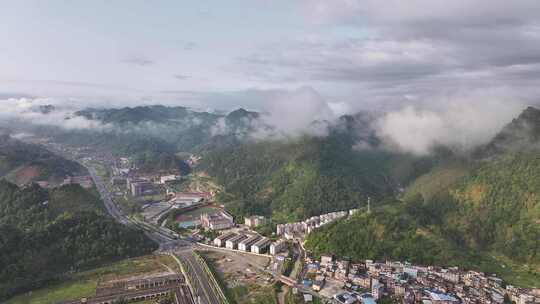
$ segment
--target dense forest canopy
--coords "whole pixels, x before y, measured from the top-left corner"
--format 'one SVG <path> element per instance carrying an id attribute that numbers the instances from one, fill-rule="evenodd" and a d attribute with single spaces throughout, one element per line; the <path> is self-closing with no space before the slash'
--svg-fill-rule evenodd
<path id="1" fill-rule="evenodd" d="M 127 257 L 135 256 L 148 253 L 155 249 L 155 244 L 145 237 L 143 233 L 117 223 L 104 212 L 101 201 L 93 194 L 77 185 L 70 185 L 48 191 L 36 185 L 21 188 L 5 181 L 0 181 L 0 299 L 42 286 L 47 282 L 69 278 L 69 273 Z"/>
<path id="2" fill-rule="evenodd" d="M 307 217 L 333 211 L 350 209 L 365 205 L 369 196 L 374 200 L 381 200 L 394 196 L 399 186 L 430 170 L 446 152 L 441 151 L 425 157 L 418 157 L 407 154 L 400 154 L 377 148 L 369 149 L 357 149 L 355 145 L 359 135 L 345 126 L 341 125 L 331 130 L 329 135 L 321 137 L 306 136 L 296 139 L 256 141 L 236 144 L 214 149 L 205 154 L 198 170 L 207 172 L 226 188 L 221 198 L 235 215 L 264 214 L 272 217 L 279 222 L 303 219 Z M 349 119 L 343 118 L 344 124 L 349 123 Z M 368 134 L 366 140 L 373 140 Z"/>

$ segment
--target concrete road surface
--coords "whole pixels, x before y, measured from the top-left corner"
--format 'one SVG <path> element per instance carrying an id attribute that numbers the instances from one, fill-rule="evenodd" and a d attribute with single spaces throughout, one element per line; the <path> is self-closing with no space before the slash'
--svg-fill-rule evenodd
<path id="1" fill-rule="evenodd" d="M 220 295 L 217 291 L 221 288 L 215 285 L 214 281 L 211 279 L 201 263 L 195 256 L 192 250 L 184 250 L 180 251 L 177 251 L 177 256 L 185 267 L 186 274 L 189 278 L 189 280 L 195 292 L 194 296 L 199 298 L 201 304 L 219 304 L 223 303 Z"/>

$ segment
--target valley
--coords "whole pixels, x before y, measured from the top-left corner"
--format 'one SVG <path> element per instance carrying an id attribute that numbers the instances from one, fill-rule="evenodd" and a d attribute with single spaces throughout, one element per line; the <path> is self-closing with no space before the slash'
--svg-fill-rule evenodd
<path id="1" fill-rule="evenodd" d="M 11 0 L 0 3 L 0 304 L 540 304 L 540 0 L 353 0 L 105 1 Z"/>
<path id="2" fill-rule="evenodd" d="M 172 254 L 177 261 L 175 273 L 183 277 L 191 295 L 185 298 L 204 303 L 215 303 L 219 297 L 231 303 L 250 303 L 254 298 L 265 303 L 296 303 L 302 295 L 314 297 L 318 301 L 333 301 L 337 297 L 360 296 L 374 291 L 355 281 L 355 276 L 384 281 L 382 276 L 371 268 L 371 261 L 392 261 L 398 276 L 411 267 L 427 276 L 442 276 L 439 271 L 454 271 L 460 282 L 474 271 L 481 271 L 501 278 L 505 283 L 524 288 L 536 287 L 539 280 L 537 231 L 539 178 L 536 154 L 500 151 L 486 159 L 479 148 L 475 158 L 466 158 L 441 147 L 428 156 L 417 156 L 384 150 L 372 133 L 364 132 L 360 138 L 354 126 L 354 117 L 343 118 L 339 127 L 332 127 L 327 136 L 254 141 L 247 138 L 218 143 L 211 137 L 189 152 L 148 154 L 141 159 L 140 152 L 121 153 L 113 148 L 100 145 L 85 145 L 65 139 L 68 135 L 54 133 L 49 137 L 26 137 L 24 145 L 40 145 L 81 168 L 77 172 L 86 172 L 95 187 L 94 193 L 102 202 L 93 205 L 127 229 L 141 231 L 158 246 L 153 255 Z M 223 252 L 231 257 L 220 256 L 214 247 L 215 237 L 229 233 L 258 237 L 258 242 L 281 247 L 270 254 L 268 247 L 260 252 L 269 260 L 268 264 L 259 266 L 257 278 L 265 278 L 260 282 L 248 282 L 238 276 L 239 284 L 227 282 L 243 271 L 228 265 L 227 261 L 243 255 L 242 251 Z M 44 292 L 73 299 L 95 297 L 93 280 L 81 281 L 86 269 L 59 285 L 59 291 L 36 291 L 30 303 L 52 303 L 38 299 Z M 347 261 L 358 267 L 353 270 L 343 266 L 344 276 L 321 267 L 323 256 L 337 257 L 337 267 Z M 356 150 L 355 142 L 369 139 L 374 147 L 369 150 Z M 255 214 L 263 220 L 253 227 L 246 220 Z M 399 285 L 411 292 L 419 281 Z M 57 192 L 55 184 L 41 184 L 52 193 Z M 494 285 L 494 292 L 505 295 L 501 285 Z M 529 109 L 520 119 L 532 119 Z M 423 287 L 435 286 L 441 282 L 436 280 Z M 398 290 L 394 297 L 407 296 Z M 447 289 L 455 295 L 457 286 Z M 75 183 L 86 181 L 79 175 Z M 318 265 L 314 273 L 310 265 Z M 79 294 L 69 291 L 80 288 Z M 70 209 L 63 205 L 58 211 Z M 298 230 L 297 225 L 309 227 Z"/>

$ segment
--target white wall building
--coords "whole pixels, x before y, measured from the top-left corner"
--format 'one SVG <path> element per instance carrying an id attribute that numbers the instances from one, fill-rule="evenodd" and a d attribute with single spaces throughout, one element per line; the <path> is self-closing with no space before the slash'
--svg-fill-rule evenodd
<path id="1" fill-rule="evenodd" d="M 247 238 L 238 244 L 238 249 L 246 252 L 251 251 L 251 246 L 257 242 L 257 241 L 262 237 L 258 235 L 254 235 L 252 236 Z"/>
<path id="2" fill-rule="evenodd" d="M 268 238 L 264 238 L 265 237 L 262 238 L 251 246 L 251 252 L 254 253 L 261 254 L 267 251 L 269 248 L 271 244 L 271 242 Z"/>
<path id="3" fill-rule="evenodd" d="M 270 253 L 271 255 L 275 255 L 285 249 L 286 245 L 285 241 L 281 240 L 278 240 L 270 245 Z"/>

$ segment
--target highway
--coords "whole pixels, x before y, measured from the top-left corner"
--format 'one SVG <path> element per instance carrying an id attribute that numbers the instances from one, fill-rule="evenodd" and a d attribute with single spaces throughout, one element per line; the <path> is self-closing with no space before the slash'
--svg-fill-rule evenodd
<path id="1" fill-rule="evenodd" d="M 159 251 L 172 253 L 175 252 L 187 269 L 185 275 L 189 276 L 192 288 L 201 294 L 197 295 L 193 295 L 193 302 L 199 304 L 217 304 L 226 303 L 226 299 L 220 300 L 222 293 L 220 289 L 208 275 L 200 261 L 194 256 L 193 247 L 193 242 L 188 238 L 180 239 L 178 235 L 170 230 L 157 227 L 145 222 L 129 217 L 122 213 L 112 199 L 111 194 L 106 187 L 102 177 L 98 175 L 96 169 L 78 160 L 73 159 L 86 167 L 99 193 L 107 211 L 111 216 L 121 224 L 133 226 L 144 231 L 147 236 L 154 241 L 159 244 Z M 184 299 L 177 299 L 177 303 L 191 303 L 184 294 Z M 199 302 L 195 301 L 197 296 L 199 296 Z M 55 152 L 61 155 L 62 153 Z"/>
<path id="2" fill-rule="evenodd" d="M 116 205 L 112 200 L 110 193 L 108 192 L 102 179 L 96 172 L 95 168 L 91 167 L 87 167 L 89 173 L 102 199 L 109 214 L 119 222 L 125 225 L 131 224 L 131 220 L 121 213 Z"/>
<path id="3" fill-rule="evenodd" d="M 220 293 L 218 291 L 220 287 L 216 285 L 204 268 L 204 267 L 191 250 L 183 250 L 177 252 L 177 256 L 183 264 L 185 268 L 186 274 L 189 278 L 189 280 L 195 293 L 194 296 L 199 298 L 200 304 L 216 304 L 225 303 L 221 299 Z"/>
<path id="4" fill-rule="evenodd" d="M 125 225 L 132 225 L 145 231 L 147 236 L 159 244 L 159 250 L 163 252 L 176 252 L 179 259 L 185 266 L 185 275 L 189 276 L 192 287 L 198 294 L 193 295 L 194 298 L 199 297 L 199 304 L 219 304 L 224 302 L 220 300 L 220 289 L 208 275 L 200 261 L 194 256 L 192 244 L 189 240 L 176 239 L 168 235 L 168 233 L 157 227 L 151 225 L 145 222 L 129 218 L 120 211 L 112 199 L 110 193 L 106 187 L 103 180 L 92 167 L 87 167 L 89 173 L 95 184 L 109 214 L 119 222 Z"/>
<path id="5" fill-rule="evenodd" d="M 88 171 L 100 195 L 109 214 L 115 219 L 122 224 L 135 226 L 143 230 L 149 238 L 159 244 L 161 250 L 170 250 L 175 248 L 178 246 L 186 246 L 190 244 L 188 241 L 175 239 L 170 232 L 167 232 L 162 229 L 140 221 L 129 218 L 119 210 L 117 206 L 112 199 L 110 193 L 107 189 L 103 180 L 97 173 L 94 167 L 87 166 Z"/>

